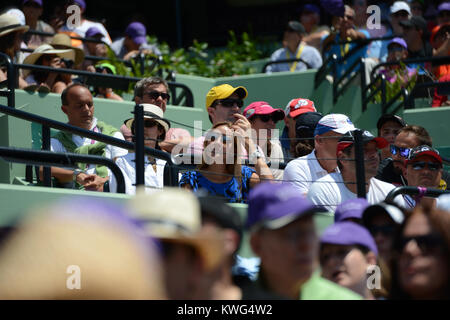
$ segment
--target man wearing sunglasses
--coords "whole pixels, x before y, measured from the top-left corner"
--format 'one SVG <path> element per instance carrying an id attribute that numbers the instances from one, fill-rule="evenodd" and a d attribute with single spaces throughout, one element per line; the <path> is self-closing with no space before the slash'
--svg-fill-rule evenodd
<path id="1" fill-rule="evenodd" d="M 145 78 L 136 83 L 134 90 L 134 101 L 138 104 L 150 104 L 158 106 L 164 112 L 166 111 L 167 105 L 170 99 L 169 88 L 168 84 L 164 79 L 154 76 L 156 77 L 151 77 Z M 190 134 L 187 130 L 180 128 L 170 128 L 166 133 L 166 139 L 158 144 L 162 150 L 169 152 L 178 144 L 189 144 L 193 140 Z M 126 138 L 130 133 L 125 124 L 120 128 Z M 130 119 L 124 121 L 126 122 Z"/>
<path id="2" fill-rule="evenodd" d="M 206 108 L 209 119 L 213 126 L 221 122 L 229 122 L 233 123 L 233 128 L 237 130 L 249 131 L 251 129 L 251 125 L 247 118 L 242 115 L 243 100 L 247 97 L 248 93 L 246 88 L 241 86 L 237 87 L 233 87 L 227 83 L 211 88 L 206 97 Z M 201 137 L 197 138 L 190 144 L 188 149 L 191 154 L 200 154 L 203 152 L 203 148 L 205 137 Z M 244 156 L 246 151 L 243 150 Z"/>
<path id="3" fill-rule="evenodd" d="M 413 186 L 438 189 L 439 187 L 442 176 L 442 159 L 438 151 L 426 145 L 422 145 L 411 150 L 409 154 L 408 160 L 406 160 L 406 167 L 404 171 L 405 178 L 408 180 L 408 185 Z M 422 205 L 426 202 L 432 205 L 435 205 L 435 199 L 431 198 L 426 198 L 418 199 L 411 203 L 413 209 L 419 200 Z"/>
<path id="4" fill-rule="evenodd" d="M 399 186 L 405 186 L 410 185 L 404 175 L 405 167 L 405 162 L 409 157 L 411 149 L 424 145 L 432 147 L 432 140 L 426 129 L 420 126 L 414 125 L 409 125 L 399 130 L 398 134 L 393 144 L 391 144 L 390 149 L 392 156 L 384 160 L 380 166 L 376 178 L 383 181 Z M 450 186 L 450 176 L 446 171 L 442 171 L 442 180 L 440 183 L 440 189 L 445 190 Z"/>

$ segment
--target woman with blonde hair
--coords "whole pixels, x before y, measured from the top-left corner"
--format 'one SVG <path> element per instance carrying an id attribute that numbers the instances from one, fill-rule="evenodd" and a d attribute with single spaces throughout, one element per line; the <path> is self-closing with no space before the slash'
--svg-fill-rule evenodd
<path id="1" fill-rule="evenodd" d="M 249 137 L 245 137 L 245 133 L 241 129 L 235 130 L 231 122 L 219 122 L 207 134 L 205 140 L 201 163 L 197 170 L 184 173 L 180 181 L 180 187 L 185 188 L 197 193 L 203 190 L 209 195 L 223 198 L 232 203 L 245 203 L 247 199 L 250 189 L 263 180 L 273 180 L 273 175 L 264 160 L 264 156 L 259 152 L 256 145 Z M 255 170 L 242 164 L 242 139 L 249 156 L 249 162 L 255 165 Z"/>

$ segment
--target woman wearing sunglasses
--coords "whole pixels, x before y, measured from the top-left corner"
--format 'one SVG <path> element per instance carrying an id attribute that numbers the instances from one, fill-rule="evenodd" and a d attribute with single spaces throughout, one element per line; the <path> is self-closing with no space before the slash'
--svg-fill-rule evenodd
<path id="1" fill-rule="evenodd" d="M 283 180 L 283 170 L 278 170 L 278 164 L 284 162 L 284 157 L 280 141 L 274 137 L 277 122 L 284 119 L 285 115 L 284 111 L 281 109 L 276 109 L 271 106 L 266 101 L 257 101 L 259 102 L 254 102 L 245 108 L 243 114 L 249 121 L 254 134 L 255 141 L 264 153 L 267 160 L 271 163 L 270 167 L 275 180 Z"/>
<path id="2" fill-rule="evenodd" d="M 170 122 L 163 118 L 163 113 L 162 109 L 155 105 L 149 104 L 141 104 L 144 108 L 144 143 L 146 147 L 160 149 L 159 143 L 164 140 L 166 134 L 170 127 Z M 145 190 L 147 194 L 162 189 L 164 185 L 164 169 L 166 161 L 160 159 L 156 159 L 150 156 L 146 156 L 144 165 L 145 173 Z M 134 152 L 130 152 L 125 156 L 117 158 L 116 164 L 121 170 L 124 176 L 125 181 L 126 193 L 132 195 L 136 193 L 136 165 Z M 113 174 L 110 174 L 110 188 L 111 192 L 116 192 L 117 188 L 117 182 Z M 126 126 L 130 129 L 133 136 L 135 135 L 135 128 L 134 117 L 126 121 Z"/>
<path id="3" fill-rule="evenodd" d="M 449 212 L 433 209 L 427 206 L 423 207 L 420 206 L 415 209 L 411 215 L 407 217 L 396 235 L 394 246 L 395 257 L 392 261 L 393 283 L 390 295 L 390 299 L 412 299 L 417 300 L 440 299 L 450 299 L 450 216 Z"/>
<path id="4" fill-rule="evenodd" d="M 264 159 L 264 155 L 258 150 L 254 142 L 240 130 L 235 130 L 231 122 L 221 122 L 214 125 L 212 129 L 206 134 L 202 156 L 201 163 L 195 171 L 190 171 L 183 174 L 179 184 L 180 187 L 191 190 L 196 193 L 200 193 L 204 192 L 211 196 L 222 198 L 231 203 L 246 203 L 250 189 L 262 181 L 273 180 L 273 176 Z M 254 169 L 241 164 L 243 159 L 242 143 L 245 142 L 245 148 L 249 157 L 249 162 L 254 165 Z"/>

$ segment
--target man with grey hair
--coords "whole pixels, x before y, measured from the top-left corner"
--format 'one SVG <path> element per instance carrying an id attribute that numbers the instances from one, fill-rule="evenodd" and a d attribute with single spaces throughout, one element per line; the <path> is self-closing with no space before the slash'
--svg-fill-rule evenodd
<path id="1" fill-rule="evenodd" d="M 168 100 L 170 99 L 168 82 L 159 77 L 155 76 L 153 77 L 144 78 L 137 82 L 134 89 L 134 100 L 136 104 L 142 104 L 142 103 L 155 105 L 161 108 L 165 113 Z M 179 128 L 172 128 L 166 133 L 166 137 L 164 141 L 160 143 L 160 146 L 164 151 L 171 152 L 175 145 L 181 143 L 188 144 L 193 140 L 190 134 L 187 130 Z M 128 141 L 132 141 L 132 136 L 131 131 L 127 128 L 125 124 L 129 119 L 126 119 L 120 130 Z"/>

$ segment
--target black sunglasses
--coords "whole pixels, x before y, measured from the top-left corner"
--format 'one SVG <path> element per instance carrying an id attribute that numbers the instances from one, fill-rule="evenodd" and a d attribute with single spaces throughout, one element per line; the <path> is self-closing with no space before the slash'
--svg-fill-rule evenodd
<path id="1" fill-rule="evenodd" d="M 159 98 L 161 96 L 162 99 L 164 100 L 168 100 L 170 99 L 170 95 L 166 93 L 155 91 L 151 91 L 144 94 L 148 95 L 151 98 L 155 100 Z"/>
<path id="2" fill-rule="evenodd" d="M 392 225 L 386 224 L 388 225 L 377 226 L 373 226 L 369 227 L 369 229 L 370 233 L 374 236 L 379 233 L 381 233 L 385 236 L 389 236 L 393 234 L 396 228 L 394 225 Z"/>
<path id="3" fill-rule="evenodd" d="M 425 168 L 426 165 L 430 171 L 439 171 L 437 170 L 441 169 L 441 165 L 439 163 L 433 162 L 429 162 L 420 161 L 416 162 L 413 162 L 409 164 L 412 166 L 413 170 L 417 170 L 415 171 L 421 170 Z"/>
<path id="4" fill-rule="evenodd" d="M 399 251 L 403 251 L 405 247 L 410 241 L 414 240 L 422 252 L 425 254 L 430 252 L 437 248 L 443 247 L 444 243 L 442 237 L 436 234 L 430 234 L 422 236 L 406 237 L 402 237 L 399 241 L 397 250 L 398 249 Z"/>
<path id="5" fill-rule="evenodd" d="M 273 115 L 257 115 L 256 117 L 260 119 L 262 122 L 266 123 L 270 121 L 271 120 L 275 123 L 279 121 L 279 119 Z"/>
<path id="6" fill-rule="evenodd" d="M 405 158 L 408 158 L 411 149 L 409 148 L 404 148 L 398 147 L 394 145 L 390 145 L 390 151 L 392 155 L 397 155 L 398 153 L 401 157 Z"/>
<path id="7" fill-rule="evenodd" d="M 159 124 L 157 123 L 159 122 L 157 122 L 153 120 L 148 120 L 144 121 L 144 127 L 147 128 L 151 128 Z"/>
<path id="8" fill-rule="evenodd" d="M 230 99 L 226 99 L 218 100 L 218 104 L 221 104 L 222 106 L 230 108 L 235 106 L 236 105 L 240 108 L 242 108 L 243 104 L 243 100 L 239 99 L 234 99 L 228 98 Z"/>

